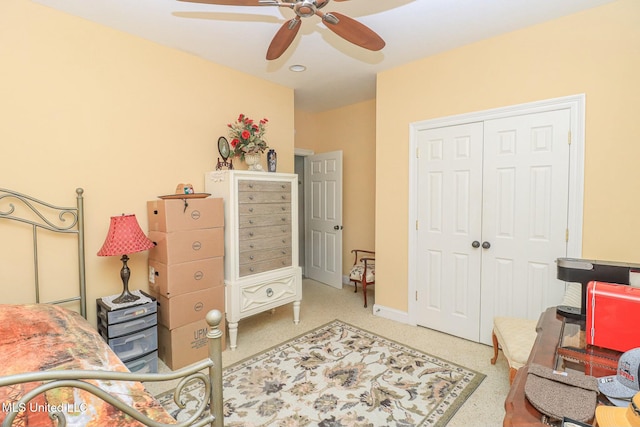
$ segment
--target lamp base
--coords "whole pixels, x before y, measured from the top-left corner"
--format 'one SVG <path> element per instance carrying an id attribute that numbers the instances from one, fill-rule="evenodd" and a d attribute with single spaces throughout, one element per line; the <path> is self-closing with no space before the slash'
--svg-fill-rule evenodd
<path id="1" fill-rule="evenodd" d="M 130 270 L 127 264 L 129 259 L 126 254 L 122 256 L 121 261 L 123 262 L 123 266 L 120 273 L 123 284 L 123 291 L 120 296 L 114 299 L 112 303 L 120 304 L 132 302 L 141 298 L 135 295 L 131 294 L 128 289 L 128 283 L 130 276 Z"/>
<path id="2" fill-rule="evenodd" d="M 134 295 L 128 292 L 128 290 L 125 290 L 121 295 L 113 300 L 113 303 L 118 304 L 120 304 L 132 302 L 137 300 L 141 298 L 140 297 L 136 295 Z"/>

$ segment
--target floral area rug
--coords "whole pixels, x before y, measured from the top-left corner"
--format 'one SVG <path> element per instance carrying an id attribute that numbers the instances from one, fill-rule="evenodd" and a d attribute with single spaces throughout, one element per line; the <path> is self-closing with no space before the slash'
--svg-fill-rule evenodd
<path id="1" fill-rule="evenodd" d="M 340 321 L 336 320 L 225 369 L 223 379 L 225 426 L 255 427 L 260 426 L 380 427 L 387 426 L 444 426 L 484 379 L 485 375 L 427 354 Z M 179 421 L 187 418 L 189 409 L 203 393 L 202 386 L 193 386 L 188 390 L 187 407 L 181 410 L 174 404 L 172 392 L 163 393 L 158 398 L 165 408 Z"/>

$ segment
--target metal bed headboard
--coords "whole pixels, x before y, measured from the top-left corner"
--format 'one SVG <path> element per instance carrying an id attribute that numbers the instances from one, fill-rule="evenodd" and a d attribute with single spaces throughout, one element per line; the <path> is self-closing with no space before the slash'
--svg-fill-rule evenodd
<path id="1" fill-rule="evenodd" d="M 48 302 L 50 304 L 62 304 L 79 300 L 81 315 L 86 318 L 86 289 L 85 266 L 84 235 L 84 223 L 83 188 L 76 188 L 76 207 L 63 207 L 54 205 L 14 191 L 0 188 L 0 219 L 5 219 L 23 222 L 32 226 L 33 244 L 33 256 L 35 279 L 35 287 L 36 303 L 40 303 L 40 293 L 38 259 L 38 230 L 42 229 L 57 233 L 77 234 L 78 252 L 79 296 Z M 17 214 L 15 204 L 19 204 L 35 215 L 31 218 Z"/>

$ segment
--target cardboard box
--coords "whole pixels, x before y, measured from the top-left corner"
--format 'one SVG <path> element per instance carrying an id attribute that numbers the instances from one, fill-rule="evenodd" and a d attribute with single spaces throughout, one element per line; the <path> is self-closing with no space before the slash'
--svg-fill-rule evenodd
<path id="1" fill-rule="evenodd" d="M 149 230 L 154 231 L 170 232 L 183 231 L 207 228 L 215 228 L 224 226 L 223 198 L 203 198 L 201 199 L 172 199 L 164 200 L 160 199 L 147 202 L 147 211 Z"/>
<path id="2" fill-rule="evenodd" d="M 150 291 L 157 295 L 169 298 L 178 295 L 205 289 L 212 287 L 224 286 L 224 260 L 221 256 L 200 260 L 168 265 L 155 260 L 149 260 L 149 287 Z"/>
<path id="3" fill-rule="evenodd" d="M 157 245 L 149 250 L 149 259 L 158 261 L 164 264 L 169 265 L 215 257 L 220 257 L 224 256 L 224 228 L 209 228 L 203 229 L 175 232 L 168 232 L 150 231 L 148 237 Z"/>
<path id="4" fill-rule="evenodd" d="M 220 286 L 179 295 L 169 298 L 158 295 L 152 295 L 157 298 L 158 306 L 158 323 L 170 329 L 174 329 L 183 325 L 203 319 L 210 310 L 217 309 L 224 313 L 224 286 Z"/>
<path id="5" fill-rule="evenodd" d="M 158 356 L 170 369 L 174 370 L 179 369 L 208 357 L 208 338 L 207 340 L 208 325 L 204 318 L 200 320 L 171 330 L 161 325 L 158 326 Z M 224 316 L 220 324 L 220 329 L 223 333 L 221 340 L 221 349 L 225 349 L 225 321 Z"/>

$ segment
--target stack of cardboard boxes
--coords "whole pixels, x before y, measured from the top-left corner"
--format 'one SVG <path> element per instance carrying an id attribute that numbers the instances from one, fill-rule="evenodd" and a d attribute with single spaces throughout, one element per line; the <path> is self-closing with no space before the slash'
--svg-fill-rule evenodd
<path id="1" fill-rule="evenodd" d="M 158 354 L 168 367 L 175 370 L 208 357 L 208 344 L 206 336 L 208 328 L 205 318 L 208 311 L 218 308 L 223 314 L 223 321 L 220 326 L 221 332 L 225 332 L 224 315 L 224 223 L 223 198 L 191 198 L 148 201 L 147 205 L 149 228 L 149 238 L 157 245 L 149 251 L 149 292 L 158 300 Z M 224 350 L 225 344 L 223 335 L 222 346 Z"/>

